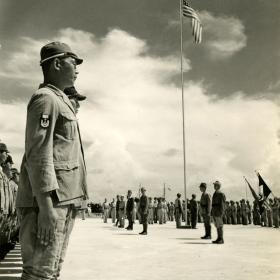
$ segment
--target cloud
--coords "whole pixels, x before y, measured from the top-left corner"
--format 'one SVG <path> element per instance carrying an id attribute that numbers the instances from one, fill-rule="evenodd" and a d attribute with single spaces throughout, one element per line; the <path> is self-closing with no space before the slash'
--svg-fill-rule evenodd
<path id="1" fill-rule="evenodd" d="M 179 70 L 178 59 L 171 56 L 165 57 L 157 57 L 149 55 L 149 48 L 146 42 L 120 29 L 111 29 L 104 38 L 97 38 L 91 33 L 68 28 L 61 30 L 52 39 L 62 40 L 70 44 L 85 60 L 79 69 L 80 74 L 77 81 L 77 88 L 87 95 L 87 101 L 83 102 L 78 116 L 84 142 L 88 174 L 88 180 L 91 198 L 96 201 L 102 201 L 104 196 L 110 198 L 119 193 L 125 193 L 127 189 L 132 189 L 136 195 L 140 183 L 148 187 L 149 195 L 153 196 L 161 194 L 163 181 L 171 186 L 173 193 L 169 192 L 168 196 L 173 199 L 177 191 L 182 192 L 183 183 L 181 92 L 171 79 Z M 238 199 L 245 194 L 243 175 L 252 174 L 254 169 L 260 170 L 269 181 L 276 194 L 280 192 L 277 182 L 279 178 L 276 166 L 279 164 L 280 150 L 277 133 L 280 127 L 279 108 L 268 100 L 250 100 L 240 93 L 229 99 L 221 100 L 209 97 L 203 84 L 189 82 L 185 83 L 188 194 L 198 191 L 197 186 L 201 181 L 212 182 L 217 179 L 221 180 L 228 197 Z M 18 164 L 22 155 L 20 151 L 24 143 L 25 103 L 1 104 L 0 118 L 8 120 L 0 124 L 1 138 L 11 146 Z M 39 59 L 35 54 L 35 45 L 39 50 L 43 41 L 28 38 L 23 40 L 22 48 L 9 56 L 12 60 L 17 54 L 31 72 L 27 75 L 23 69 L 17 65 L 10 68 L 10 74 L 16 73 L 34 87 L 37 77 L 35 69 L 31 66 Z M 30 55 L 30 60 L 19 55 L 23 51 Z M 9 60 L 2 67 L 7 69 Z"/>
<path id="2" fill-rule="evenodd" d="M 215 16 L 211 13 L 207 11 L 197 12 L 199 17 L 202 23 L 202 46 L 210 59 L 217 60 L 230 58 L 245 47 L 247 43 L 247 37 L 245 33 L 245 27 L 241 20 L 232 16 Z M 176 28 L 180 25 L 179 21 L 172 18 L 168 22 L 168 28 Z M 191 35 L 185 39 L 187 40 L 184 45 L 188 45 L 189 42 L 193 41 Z M 189 21 L 189 19 L 185 19 L 184 22 L 186 25 Z"/>
<path id="3" fill-rule="evenodd" d="M 225 16 L 215 16 L 209 12 L 203 10 L 200 14 L 203 25 L 204 43 L 212 59 L 225 59 L 231 57 L 245 47 L 247 43 L 247 38 L 245 32 L 245 27 L 241 20 L 237 18 L 233 17 Z"/>
<path id="4" fill-rule="evenodd" d="M 174 148 L 170 148 L 168 149 L 162 154 L 168 157 L 172 157 L 179 154 L 180 152 L 180 150 Z"/>

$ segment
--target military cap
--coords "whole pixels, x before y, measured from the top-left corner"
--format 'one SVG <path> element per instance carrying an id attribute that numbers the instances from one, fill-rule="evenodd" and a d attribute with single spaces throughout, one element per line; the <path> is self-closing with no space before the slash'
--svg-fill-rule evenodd
<path id="1" fill-rule="evenodd" d="M 5 152 L 9 153 L 8 149 L 6 145 L 7 144 L 1 143 L 0 144 L 0 150 L 1 152 L 5 151 Z"/>
<path id="2" fill-rule="evenodd" d="M 19 175 L 20 174 L 17 168 L 11 168 L 12 175 L 13 174 L 18 174 Z"/>
<path id="3" fill-rule="evenodd" d="M 216 181 L 212 184 L 215 185 L 221 186 L 221 183 L 218 181 Z"/>
<path id="4" fill-rule="evenodd" d="M 40 54 L 41 58 L 40 65 L 51 59 L 59 57 L 73 57 L 78 65 L 82 63 L 83 61 L 83 59 L 79 58 L 71 49 L 67 44 L 60 42 L 51 42 L 42 47 L 41 50 Z"/>
<path id="5" fill-rule="evenodd" d="M 7 157 L 6 161 L 4 162 L 7 163 L 14 164 L 13 159 L 12 161 L 12 156 L 9 154 Z"/>
<path id="6" fill-rule="evenodd" d="M 79 101 L 82 101 L 86 99 L 87 97 L 78 93 L 74 86 L 70 87 L 69 87 L 64 90 L 64 92 L 68 97 L 70 99 L 75 99 Z"/>
<path id="7" fill-rule="evenodd" d="M 207 188 L 207 184 L 203 182 L 202 182 L 199 187 L 202 188 Z"/>

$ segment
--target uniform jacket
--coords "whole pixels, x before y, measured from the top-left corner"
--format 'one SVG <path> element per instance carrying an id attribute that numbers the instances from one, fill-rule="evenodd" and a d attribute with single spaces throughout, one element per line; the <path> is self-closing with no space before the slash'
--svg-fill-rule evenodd
<path id="1" fill-rule="evenodd" d="M 198 209 L 198 205 L 196 200 L 195 199 L 191 199 L 189 203 L 190 207 L 190 208 L 191 213 L 197 213 Z"/>
<path id="2" fill-rule="evenodd" d="M 183 213 L 183 208 L 181 200 L 178 198 L 175 200 L 175 211 L 179 213 Z"/>
<path id="3" fill-rule="evenodd" d="M 142 195 L 140 198 L 139 205 L 139 212 L 142 214 L 147 214 L 148 212 L 148 197 L 146 195 Z"/>
<path id="4" fill-rule="evenodd" d="M 118 211 L 119 210 L 120 200 L 117 200 L 116 205 L 116 211 Z"/>
<path id="5" fill-rule="evenodd" d="M 3 214 L 8 214 L 9 210 L 9 181 L 7 177 L 3 172 L 1 166 L 0 168 L 0 212 L 3 212 Z"/>
<path id="6" fill-rule="evenodd" d="M 103 202 L 102 207 L 104 212 L 105 208 L 107 211 L 109 208 L 109 203 L 107 202 Z"/>
<path id="7" fill-rule="evenodd" d="M 212 200 L 212 215 L 216 217 L 223 216 L 225 209 L 226 199 L 225 194 L 218 190 L 214 192 Z"/>
<path id="8" fill-rule="evenodd" d="M 209 194 L 205 192 L 206 193 L 202 193 L 200 203 L 201 211 L 201 215 L 210 215 L 211 213 L 211 198 L 210 194 Z"/>
<path id="9" fill-rule="evenodd" d="M 119 207 L 118 211 L 121 212 L 125 212 L 125 202 L 123 201 L 119 201 Z"/>
<path id="10" fill-rule="evenodd" d="M 126 205 L 126 212 L 129 213 L 127 212 L 132 212 L 134 208 L 134 200 L 131 196 L 130 198 L 128 198 Z"/>
<path id="11" fill-rule="evenodd" d="M 25 141 L 25 153 L 21 165 L 20 180 L 17 198 L 17 207 L 27 207 L 36 206 L 36 201 L 34 198 L 38 193 L 51 192 L 55 192 L 59 202 L 66 202 L 78 198 L 88 198 L 86 179 L 86 172 L 84 160 L 83 149 L 78 124 L 74 108 L 66 95 L 59 89 L 51 85 L 41 85 L 40 87 L 32 97 L 27 108 L 27 117 Z"/>

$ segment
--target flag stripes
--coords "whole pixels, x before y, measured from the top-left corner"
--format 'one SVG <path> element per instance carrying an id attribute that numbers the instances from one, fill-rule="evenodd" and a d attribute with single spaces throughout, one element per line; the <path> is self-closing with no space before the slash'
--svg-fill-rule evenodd
<path id="1" fill-rule="evenodd" d="M 192 33 L 192 34 L 194 37 L 195 44 L 196 43 L 201 43 L 202 39 L 202 27 L 201 22 L 197 14 L 189 5 L 185 0 L 181 0 L 183 1 L 182 8 L 182 13 L 184 17 L 187 17 L 191 19 Z"/>

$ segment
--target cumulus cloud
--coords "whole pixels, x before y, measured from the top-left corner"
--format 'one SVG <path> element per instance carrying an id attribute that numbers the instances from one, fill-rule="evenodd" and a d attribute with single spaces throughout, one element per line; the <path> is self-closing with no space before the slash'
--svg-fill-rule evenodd
<path id="1" fill-rule="evenodd" d="M 203 11 L 200 15 L 203 23 L 203 32 L 205 40 L 205 45 L 207 49 L 210 53 L 210 57 L 214 59 L 223 59 L 228 58 L 232 56 L 241 50 L 246 46 L 247 42 L 247 38 L 245 32 L 245 27 L 241 20 L 237 18 L 233 17 L 225 16 L 215 16 L 207 11 Z"/>
<path id="2" fill-rule="evenodd" d="M 207 11 L 203 11 L 199 12 L 197 12 L 202 23 L 203 30 L 202 34 L 202 45 L 207 53 L 211 59 L 215 60 L 226 59 L 231 57 L 245 47 L 247 43 L 247 37 L 245 33 L 245 27 L 241 20 L 237 18 L 230 16 L 216 16 L 211 13 Z M 171 28 L 178 27 L 180 23 L 178 20 L 170 19 L 168 23 L 168 27 Z M 191 36 L 186 39 L 187 43 L 194 40 Z M 190 20 L 185 19 L 185 25 Z"/>
<path id="3" fill-rule="evenodd" d="M 149 55 L 149 49 L 146 42 L 120 29 L 111 29 L 104 38 L 97 38 L 91 33 L 68 28 L 60 31 L 53 39 L 62 40 L 70 44 L 85 60 L 79 69 L 80 73 L 76 87 L 88 96 L 87 102 L 83 102 L 78 116 L 84 141 L 90 192 L 92 199 L 101 201 L 105 195 L 111 197 L 118 193 L 123 193 L 129 188 L 136 194 L 140 183 L 147 186 L 150 195 L 154 196 L 162 193 L 162 184 L 166 181 L 173 191 L 167 194 L 173 199 L 176 192 L 183 190 L 182 126 L 180 89 L 173 83 L 171 77 L 178 73 L 180 66 L 178 59 L 173 57 L 156 57 Z M 252 174 L 254 169 L 260 169 L 269 179 L 277 194 L 277 173 L 274 166 L 279 164 L 280 152 L 277 134 L 280 123 L 277 106 L 269 101 L 244 99 L 242 93 L 229 100 L 219 100 L 208 97 L 203 85 L 190 82 L 185 84 L 186 106 L 187 156 L 188 192 L 198 192 L 197 187 L 201 181 L 211 182 L 217 179 L 221 180 L 229 197 L 236 199 L 245 194 L 243 175 Z M 26 104 L 19 103 L 6 105 L 1 104 L 1 119 L 10 114 L 14 117 L 11 122 L 1 123 L 1 138 L 17 150 L 16 158 L 20 158 L 20 150 L 23 146 L 23 136 Z M 34 76 L 26 75 L 18 65 L 10 69 L 10 73 L 16 73 L 34 84 L 37 75 L 31 64 L 38 60 L 38 55 L 35 56 L 35 46 L 41 47 L 42 40 L 27 38 L 18 55 L 24 50 L 28 53 L 34 49 L 34 57 L 26 66 Z M 16 57 L 14 52 L 9 59 Z"/>

